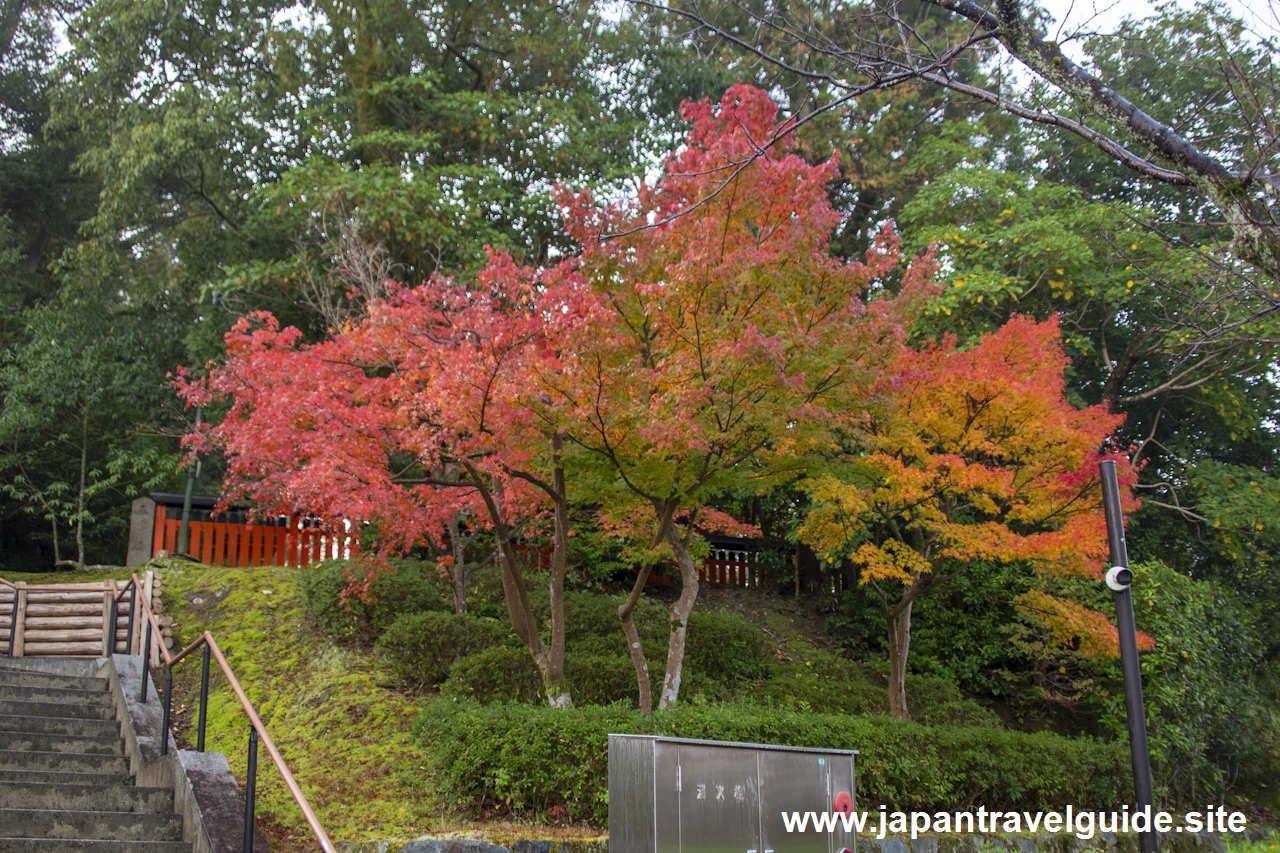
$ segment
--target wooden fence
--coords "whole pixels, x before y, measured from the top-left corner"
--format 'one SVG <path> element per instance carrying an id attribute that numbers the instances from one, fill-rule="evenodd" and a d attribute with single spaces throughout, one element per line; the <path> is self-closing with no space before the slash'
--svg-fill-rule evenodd
<path id="1" fill-rule="evenodd" d="M 228 567 L 284 566 L 302 568 L 321 560 L 347 558 L 352 554 L 350 534 L 327 531 L 318 526 L 314 518 L 296 515 L 281 518 L 275 523 L 251 524 L 239 521 L 190 521 L 187 554 L 205 564 Z M 699 567 L 700 580 L 705 584 L 754 588 L 761 584 L 758 554 L 753 550 L 721 546 L 714 548 L 709 556 Z M 172 553 L 178 550 L 181 520 L 167 517 L 169 507 L 158 501 L 155 510 L 152 557 L 163 550 Z M 538 572 L 550 568 L 551 552 L 549 545 L 515 544 L 517 558 L 528 571 Z M 659 585 L 672 584 L 672 579 L 654 573 L 652 582 Z"/>
<path id="2" fill-rule="evenodd" d="M 16 583 L 16 590 L 0 583 L 0 655 L 8 650 L 10 636 L 13 632 L 13 653 L 15 657 L 48 656 L 71 656 L 92 657 L 125 652 L 131 605 L 130 596 L 126 595 L 117 602 L 116 624 L 111 631 L 111 600 L 115 591 L 126 587 L 127 581 L 107 580 L 99 583 L 57 585 L 56 589 L 47 588 L 27 589 L 24 583 Z M 150 570 L 143 581 L 145 594 L 151 597 L 153 611 L 161 615 L 160 580 Z M 172 646 L 171 617 L 158 615 L 166 646 Z M 136 655 L 141 653 L 142 623 L 135 619 L 133 650 Z M 152 649 L 153 664 L 159 664 L 159 649 Z M 16 630 L 14 623 L 14 599 L 17 595 Z M 109 642 L 114 634 L 114 649 Z"/>
<path id="3" fill-rule="evenodd" d="M 314 520 L 293 515 L 277 524 L 254 524 L 226 521 L 189 521 L 187 554 L 206 564 L 227 567 L 284 566 L 304 568 L 314 562 L 350 556 L 351 537 L 346 534 L 335 534 L 315 526 Z M 181 520 L 167 518 L 167 506 L 157 503 L 155 516 L 152 557 L 164 550 L 172 553 L 178 550 Z"/>

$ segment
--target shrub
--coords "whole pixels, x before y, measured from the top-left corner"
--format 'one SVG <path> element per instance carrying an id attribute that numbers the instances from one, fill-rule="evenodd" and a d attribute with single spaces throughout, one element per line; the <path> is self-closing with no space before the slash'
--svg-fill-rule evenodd
<path id="1" fill-rule="evenodd" d="M 409 559 L 392 560 L 392 571 L 378 574 L 372 582 L 367 601 L 356 595 L 343 596 L 353 580 L 350 561 L 323 561 L 302 572 L 298 586 L 306 613 L 327 633 L 341 639 L 353 639 L 361 643 L 370 643 L 404 613 L 452 609 L 451 599 L 434 563 Z"/>
<path id="2" fill-rule="evenodd" d="M 503 645 L 487 649 L 463 658 L 453 665 L 448 678 L 441 687 L 441 693 L 446 696 L 469 699 L 484 703 L 499 702 L 542 702 L 543 688 L 541 677 L 527 649 L 521 646 Z"/>
<path id="3" fill-rule="evenodd" d="M 638 707 L 638 693 L 635 669 L 630 657 L 624 654 L 612 654 L 604 655 L 570 651 L 566 656 L 566 674 L 574 704 L 607 705 L 620 702 L 630 707 Z M 663 677 L 662 663 L 649 661 L 649 670 L 652 692 L 656 696 Z"/>
<path id="4" fill-rule="evenodd" d="M 375 646 L 397 683 L 412 690 L 442 682 L 448 675 L 451 667 L 461 659 L 502 642 L 510 633 L 495 620 L 463 614 L 439 612 L 401 614 L 377 640 Z"/>
<path id="5" fill-rule="evenodd" d="M 930 675 L 907 674 L 905 685 L 911 717 L 918 722 L 932 725 L 1001 727 L 1000 718 L 993 712 L 974 701 L 963 696 L 958 686 L 948 678 Z M 884 697 L 887 703 L 887 690 Z"/>
<path id="6" fill-rule="evenodd" d="M 804 660 L 796 662 L 766 681 L 752 692 L 755 697 L 799 710 L 820 713 L 854 714 L 877 713 L 887 710 L 887 691 L 882 687 L 871 683 L 861 667 L 845 658 L 811 647 L 804 647 Z"/>
<path id="7" fill-rule="evenodd" d="M 626 598 L 571 591 L 565 595 L 566 619 L 566 641 L 569 649 L 599 654 L 629 654 L 617 611 Z M 632 617 L 642 641 L 646 656 L 652 658 L 665 656 L 667 646 L 669 617 L 666 608 L 654 601 L 642 598 L 633 610 Z"/>
<path id="8" fill-rule="evenodd" d="M 1044 809 L 1070 802 L 1082 808 L 1101 807 L 1122 799 L 1130 786 L 1127 753 L 1121 746 L 1045 733 L 1029 734 L 990 728 L 936 728 L 885 716 L 856 716 L 803 713 L 752 706 L 684 706 L 646 718 L 620 704 L 556 710 L 533 705 L 510 704 L 483 706 L 469 702 L 435 701 L 426 706 L 415 728 L 415 737 L 429 748 L 443 790 L 451 792 L 460 806 L 473 811 L 504 806 L 518 812 L 542 812 L 555 806 L 564 809 L 572 819 L 603 824 L 607 818 L 607 734 L 612 733 L 652 733 L 691 738 L 859 749 L 857 769 L 860 804 L 867 809 L 883 803 L 894 808 L 949 809 L 969 805 Z"/>
<path id="9" fill-rule="evenodd" d="M 918 703 L 912 711 L 913 719 L 918 722 L 933 726 L 962 727 L 1001 727 L 1002 723 L 998 715 L 989 709 L 972 700 L 963 699 L 933 703 Z"/>
<path id="10" fill-rule="evenodd" d="M 696 610 L 690 615 L 685 660 L 686 668 L 700 674 L 705 678 L 727 685 L 741 686 L 743 682 L 756 681 L 764 677 L 767 671 L 767 650 L 765 637 L 760 628 L 736 613 L 703 611 Z"/>
<path id="11" fill-rule="evenodd" d="M 544 701 L 541 675 L 524 646 L 507 645 L 481 651 L 467 656 L 454 665 L 441 689 L 442 694 L 452 697 L 469 699 L 484 703 L 517 701 L 541 705 Z M 566 654 L 565 671 L 571 696 L 575 704 L 606 704 L 622 702 L 634 707 L 638 704 L 635 670 L 629 656 L 621 654 L 597 654 L 574 651 Z M 656 693 L 663 671 L 660 664 L 650 661 L 650 676 Z"/>

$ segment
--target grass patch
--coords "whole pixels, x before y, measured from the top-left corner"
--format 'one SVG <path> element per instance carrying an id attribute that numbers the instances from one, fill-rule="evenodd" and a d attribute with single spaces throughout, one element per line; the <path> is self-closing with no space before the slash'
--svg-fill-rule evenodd
<path id="1" fill-rule="evenodd" d="M 176 641 L 182 646 L 206 630 L 211 631 L 320 819 L 335 841 L 415 837 L 440 826 L 439 812 L 434 812 L 426 752 L 408 737 L 419 710 L 411 699 L 380 684 L 382 676 L 370 657 L 345 650 L 306 626 L 298 592 L 299 571 L 289 568 L 221 569 L 179 561 L 158 561 L 152 564 L 163 573 L 165 607 L 174 616 Z M 226 680 L 215 673 L 210 698 L 206 748 L 225 753 L 237 777 L 243 780 L 247 753 L 248 722 Z M 264 750 L 260 750 L 258 813 L 285 838 L 305 841 L 309 836 L 305 821 Z M 176 686 L 183 706 L 177 723 L 189 740 L 194 742 L 200 670 L 198 656 L 179 666 Z"/>
<path id="2" fill-rule="evenodd" d="M 1266 838 L 1256 841 L 1237 840 L 1236 836 L 1229 835 L 1225 836 L 1225 853 L 1280 853 L 1280 832 L 1272 832 Z"/>

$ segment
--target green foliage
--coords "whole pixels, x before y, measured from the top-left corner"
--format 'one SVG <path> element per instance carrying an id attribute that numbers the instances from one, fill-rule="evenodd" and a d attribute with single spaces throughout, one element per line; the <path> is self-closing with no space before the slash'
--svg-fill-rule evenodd
<path id="1" fill-rule="evenodd" d="M 301 573 L 299 589 L 303 605 L 308 615 L 324 630 L 335 637 L 367 644 L 372 642 L 403 614 L 451 609 L 448 590 L 434 563 L 406 558 L 391 561 L 390 572 L 376 572 L 363 596 L 352 587 L 364 577 L 354 574 L 360 570 L 347 561 L 325 561 L 312 566 Z"/>
<path id="2" fill-rule="evenodd" d="M 1216 534 L 1210 541 L 1224 565 L 1217 574 L 1221 583 L 1230 586 L 1256 614 L 1261 638 L 1267 644 L 1268 658 L 1275 661 L 1280 654 L 1280 557 L 1280 478 L 1256 467 L 1206 460 L 1195 467 L 1192 480 L 1197 513 L 1205 518 L 1205 528 Z"/>
<path id="3" fill-rule="evenodd" d="M 178 458 L 172 441 L 147 435 L 141 428 L 169 396 L 162 377 L 178 355 L 173 342 L 160 339 L 178 318 L 152 315 L 160 305 L 140 298 L 134 306 L 117 299 L 100 300 L 100 294 L 67 288 L 60 299 L 24 311 L 25 342 L 0 356 L 0 491 L 42 522 L 37 531 L 49 531 L 50 565 L 60 560 L 70 564 L 122 561 L 128 499 L 167 483 L 177 468 Z"/>
<path id="4" fill-rule="evenodd" d="M 575 704 L 604 704 L 623 702 L 633 706 L 637 703 L 636 675 L 616 611 L 623 598 L 576 591 L 566 594 L 566 675 Z M 746 691 L 768 672 L 764 633 L 736 613 L 696 611 L 690 621 L 685 672 L 688 696 L 706 699 L 730 698 Z M 513 645 L 484 649 L 459 659 L 440 689 L 446 695 L 472 698 L 481 702 L 510 701 L 543 702 L 542 685 L 536 668 L 524 646 Z M 633 614 L 641 634 L 652 687 L 660 685 L 664 669 L 668 624 L 666 608 L 649 600 L 641 600 Z"/>
<path id="5" fill-rule="evenodd" d="M 483 650 L 463 658 L 452 667 L 449 677 L 441 686 L 442 695 L 458 698 L 468 698 L 482 703 L 505 702 L 545 703 L 542 681 L 539 672 L 525 647 L 503 645 Z"/>
<path id="6" fill-rule="evenodd" d="M 1225 853 L 1280 853 L 1280 833 L 1272 832 L 1261 840 L 1255 841 L 1249 841 L 1234 835 L 1228 835 L 1224 837 L 1224 845 Z"/>
<path id="7" fill-rule="evenodd" d="M 1009 627 L 1017 612 L 1011 600 L 1027 588 L 1031 573 L 1025 565 L 977 562 L 933 596 L 919 598 L 913 607 L 910 668 L 911 673 L 937 676 L 970 693 L 994 696 L 1004 696 L 1009 684 L 1006 671 L 1025 666 L 1025 660 L 1009 642 Z M 857 660 L 882 655 L 886 646 L 884 617 L 880 604 L 869 587 L 857 586 L 841 593 L 825 624 L 831 636 Z"/>
<path id="8" fill-rule="evenodd" d="M 1258 775 L 1268 770 L 1265 742 L 1275 743 L 1276 721 L 1261 685 L 1267 669 L 1262 658 L 1263 648 L 1251 617 L 1229 591 L 1216 584 L 1190 579 L 1155 561 L 1136 566 L 1133 588 L 1135 614 L 1139 627 L 1156 638 L 1156 648 L 1142 655 L 1141 663 L 1153 765 L 1157 783 L 1177 801 L 1192 802 L 1207 796 L 1219 796 L 1240 776 Z M 1114 662 L 1109 688 L 1101 699 L 1104 724 L 1119 738 L 1125 733 L 1123 694 Z"/>
<path id="9" fill-rule="evenodd" d="M 464 614 L 442 612 L 402 613 L 375 642 L 375 649 L 399 685 L 414 690 L 439 683 L 448 676 L 450 668 L 461 659 L 502 642 L 510 632 L 495 620 Z"/>
<path id="10" fill-rule="evenodd" d="M 761 630 L 734 612 L 697 610 L 690 616 L 686 654 L 686 665 L 691 671 L 711 680 L 721 681 L 726 685 L 740 689 L 766 675 L 766 638 Z"/>
<path id="11" fill-rule="evenodd" d="M 566 675 L 575 705 L 605 705 L 620 703 L 632 708 L 637 707 L 638 686 L 634 665 L 630 657 L 624 654 L 597 654 L 569 651 L 566 656 Z M 660 661 L 649 661 L 650 685 L 655 694 L 660 688 L 663 670 Z"/>
<path id="12" fill-rule="evenodd" d="M 522 704 L 483 705 L 440 700 L 426 705 L 414 732 L 420 743 L 428 747 L 443 789 L 468 811 L 497 807 L 520 813 L 541 813 L 553 807 L 564 808 L 571 818 L 603 824 L 607 815 L 607 734 L 612 733 L 645 733 L 694 738 L 858 749 L 859 798 L 862 803 L 928 809 L 951 809 L 985 803 L 988 807 L 1051 808 L 1068 801 L 1082 807 L 1107 805 L 1123 797 L 1128 784 L 1128 754 L 1121 746 L 1044 734 L 1023 734 L 988 728 L 935 728 L 884 716 L 855 716 L 805 713 L 754 706 L 685 706 L 647 718 L 620 705 L 556 710 Z"/>
<path id="13" fill-rule="evenodd" d="M 541 677 L 524 646 L 507 645 L 490 648 L 470 655 L 455 663 L 440 690 L 442 695 L 485 703 L 520 702 L 544 705 L 545 699 Z M 602 654 L 572 650 L 566 653 L 565 672 L 571 695 L 576 705 L 602 705 L 620 702 L 635 708 L 637 701 L 637 685 L 634 667 L 628 655 Z M 650 678 L 656 688 L 661 679 L 661 665 L 650 661 Z"/>
<path id="14" fill-rule="evenodd" d="M 1243 790 L 1274 775 L 1280 734 L 1273 695 L 1274 665 L 1267 662 L 1256 619 L 1232 591 L 1215 582 L 1194 580 L 1158 562 L 1134 564 L 1133 598 L 1137 627 L 1155 639 L 1155 647 L 1141 655 L 1145 707 L 1155 782 L 1159 793 L 1175 802 L 1190 803 Z M 1123 743 L 1127 735 L 1122 676 L 1117 658 L 1089 658 L 1031 630 L 1013 634 L 1023 655 L 1038 667 L 1033 681 L 1024 682 L 1019 695 L 1030 702 L 1038 690 L 1042 700 L 1073 708 L 1076 716 L 1096 716 L 1101 731 Z M 1103 609 L 1110 606 L 1111 594 L 1102 584 L 1077 579 L 1069 582 L 1071 596 Z"/>
<path id="15" fill-rule="evenodd" d="M 853 714 L 880 713 L 887 710 L 886 694 L 883 688 L 872 684 L 862 667 L 847 659 L 796 640 L 791 641 L 792 654 L 800 656 L 753 691 L 760 700 L 803 711 L 830 714 Z"/>

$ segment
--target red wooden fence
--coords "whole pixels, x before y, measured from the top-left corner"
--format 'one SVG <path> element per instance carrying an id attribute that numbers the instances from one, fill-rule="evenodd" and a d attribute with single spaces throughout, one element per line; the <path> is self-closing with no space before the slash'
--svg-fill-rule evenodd
<path id="1" fill-rule="evenodd" d="M 215 521 L 189 521 L 187 553 L 205 564 L 228 567 L 245 567 L 269 565 L 304 568 L 313 562 L 350 557 L 350 535 L 337 534 L 311 526 L 313 522 L 293 515 L 284 523 L 276 525 Z M 162 550 L 173 552 L 177 550 L 181 523 L 180 519 L 166 519 L 166 505 L 156 504 L 152 556 Z"/>
<path id="2" fill-rule="evenodd" d="M 279 524 L 253 524 L 225 521 L 189 521 L 187 554 L 206 564 L 225 567 L 284 566 L 304 568 L 312 563 L 330 559 L 343 559 L 351 556 L 351 536 L 318 529 L 313 519 L 293 516 Z M 700 582 L 708 584 L 745 587 L 759 586 L 760 579 L 754 552 L 716 548 L 699 567 Z M 152 554 L 177 551 L 181 520 L 167 518 L 167 505 L 156 503 Z M 549 568 L 551 552 L 546 546 L 517 544 L 514 551 L 529 570 L 540 571 Z M 659 585 L 671 584 L 672 579 L 654 573 L 650 581 Z"/>

